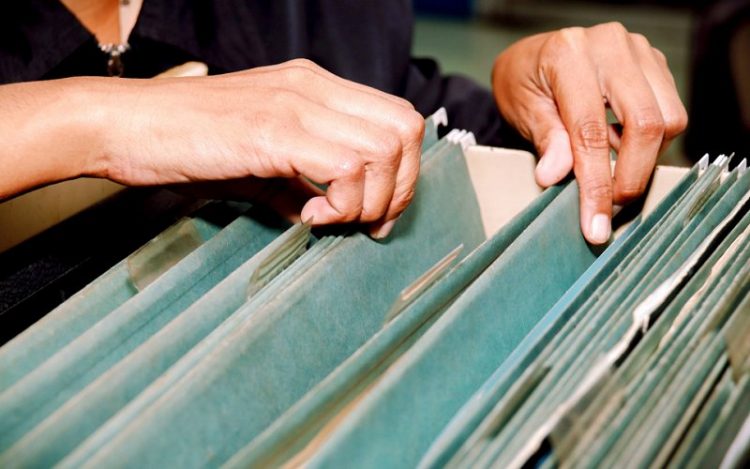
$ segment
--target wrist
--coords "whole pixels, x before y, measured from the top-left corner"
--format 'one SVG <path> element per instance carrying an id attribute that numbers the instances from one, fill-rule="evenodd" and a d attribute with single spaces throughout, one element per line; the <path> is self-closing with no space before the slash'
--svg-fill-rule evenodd
<path id="1" fill-rule="evenodd" d="M 62 105 L 73 110 L 69 118 L 60 122 L 58 132 L 69 137 L 71 149 L 76 162 L 75 166 L 77 174 L 72 174 L 71 177 L 85 176 L 105 178 L 110 178 L 112 169 L 119 158 L 118 150 L 124 143 L 117 128 L 119 124 L 118 114 L 122 109 L 118 107 L 118 102 L 125 102 L 120 93 L 122 86 L 114 78 L 87 78 L 73 78 L 64 80 Z"/>
<path id="2" fill-rule="evenodd" d="M 43 185 L 81 176 L 107 176 L 108 150 L 111 146 L 102 130 L 106 127 L 107 116 L 111 114 L 109 100 L 100 101 L 106 84 L 100 79 L 69 79 L 12 84 L 0 86 L 0 109 L 4 110 L 0 117 L 0 133 L 3 137 L 3 145 L 0 149 L 0 200 Z"/>

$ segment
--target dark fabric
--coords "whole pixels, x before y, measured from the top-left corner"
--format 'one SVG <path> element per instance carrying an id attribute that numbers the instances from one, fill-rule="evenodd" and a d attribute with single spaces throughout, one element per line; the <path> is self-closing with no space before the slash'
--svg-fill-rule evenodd
<path id="1" fill-rule="evenodd" d="M 193 209 L 195 205 L 194 200 L 167 191 L 148 188 L 134 188 L 123 192 L 111 199 L 59 224 L 14 248 L 0 254 L 0 346 L 25 329 L 139 247 Z"/>
<path id="2" fill-rule="evenodd" d="M 693 56 L 690 104 L 690 124 L 686 136 L 686 149 L 688 156 L 696 161 L 709 152 L 713 157 L 721 153 L 740 155 L 736 162 L 750 153 L 750 129 L 744 123 L 738 97 L 738 88 L 742 86 L 749 87 L 750 83 L 736 83 L 730 51 L 730 47 L 740 27 L 750 23 L 750 0 L 722 0 L 712 3 L 697 15 L 697 24 L 693 38 Z M 750 44 L 744 44 L 744 50 L 750 50 Z"/>
<path id="3" fill-rule="evenodd" d="M 305 57 L 340 76 L 407 98 L 425 116 L 442 105 L 447 108 L 451 127 L 465 128 L 474 132 L 481 143 L 497 145 L 510 144 L 517 146 L 522 142 L 507 125 L 503 126 L 490 92 L 464 77 L 442 76 L 435 62 L 428 59 L 412 59 L 410 55 L 413 17 L 410 0 L 262 0 L 145 0 L 139 17 L 129 41 L 132 49 L 124 54 L 125 77 L 147 78 L 188 60 L 197 60 L 207 63 L 212 74 L 230 72 Z M 0 20 L 0 83 L 5 83 L 86 75 L 106 75 L 106 56 L 99 50 L 95 39 L 58 0 L 26 0 L 5 5 L 6 12 Z"/>

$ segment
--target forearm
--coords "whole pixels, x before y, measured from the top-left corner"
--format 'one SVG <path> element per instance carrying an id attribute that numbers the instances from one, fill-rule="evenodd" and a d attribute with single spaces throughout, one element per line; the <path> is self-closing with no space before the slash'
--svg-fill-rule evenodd
<path id="1" fill-rule="evenodd" d="M 4 86 L 0 86 L 0 136 L 4 139 L 0 154 L 0 199 L 44 184 L 85 175 L 103 177 L 128 185 L 150 185 L 210 181 L 304 178 L 329 185 L 325 195 L 312 196 L 305 204 L 300 215 L 319 224 L 350 222 L 371 223 L 375 236 L 384 237 L 412 198 L 419 169 L 419 155 L 425 122 L 408 101 L 338 78 L 307 60 L 294 60 L 282 64 L 213 77 L 142 80 L 84 78 Z"/>
<path id="2" fill-rule="evenodd" d="M 113 100 L 108 91 L 109 85 L 104 79 L 75 78 L 71 79 L 16 84 L 0 86 L 0 134 L 2 141 L 0 148 L 0 200 L 42 185 L 86 175 L 97 176 L 106 176 L 106 123 L 112 112 L 111 108 Z"/>

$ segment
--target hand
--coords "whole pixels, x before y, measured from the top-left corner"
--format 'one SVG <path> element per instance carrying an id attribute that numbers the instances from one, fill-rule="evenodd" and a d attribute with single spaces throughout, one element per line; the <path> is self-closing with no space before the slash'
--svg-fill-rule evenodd
<path id="1" fill-rule="evenodd" d="M 412 199 L 419 169 L 420 148 L 424 129 L 424 120 L 407 101 L 334 76 L 306 60 L 294 60 L 283 64 L 213 77 L 144 81 L 121 92 L 127 96 L 141 95 L 144 99 L 133 98 L 113 127 L 125 132 L 117 140 L 129 142 L 124 146 L 114 147 L 102 167 L 110 179 L 127 184 L 157 184 L 245 178 L 295 178 L 303 176 L 317 183 L 328 184 L 327 193 L 311 198 L 302 209 L 302 219 L 321 224 L 352 222 L 373 223 L 373 236 L 386 236 L 396 219 Z"/>
<path id="2" fill-rule="evenodd" d="M 530 37 L 518 42 L 498 56 L 493 71 L 493 86 L 496 99 L 503 116 L 534 144 L 541 158 L 536 170 L 536 181 L 544 187 L 557 183 L 573 169 L 580 186 L 581 229 L 589 242 L 600 245 L 610 238 L 613 203 L 622 206 L 645 192 L 658 155 L 687 126 L 687 114 L 680 100 L 664 55 L 652 47 L 643 35 L 630 33 L 618 22 L 588 28 L 571 28 Z M 608 105 L 622 125 L 622 134 L 605 120 Z M 618 152 L 613 180 L 610 165 L 609 148 Z"/>

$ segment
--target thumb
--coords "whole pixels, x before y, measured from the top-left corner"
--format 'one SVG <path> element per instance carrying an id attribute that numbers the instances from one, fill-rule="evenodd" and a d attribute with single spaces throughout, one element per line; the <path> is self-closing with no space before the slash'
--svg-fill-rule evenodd
<path id="1" fill-rule="evenodd" d="M 539 113 L 535 117 L 535 121 L 531 128 L 532 139 L 540 158 L 535 171 L 536 182 L 544 188 L 553 185 L 564 179 L 573 170 L 573 158 L 569 136 L 555 109 Z"/>

